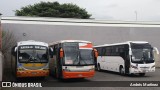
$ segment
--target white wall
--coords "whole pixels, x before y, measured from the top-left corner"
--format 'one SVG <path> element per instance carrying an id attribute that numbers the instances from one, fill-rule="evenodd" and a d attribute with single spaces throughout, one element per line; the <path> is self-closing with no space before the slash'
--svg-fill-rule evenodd
<path id="1" fill-rule="evenodd" d="M 12 20 L 3 20 L 2 18 L 2 26 L 3 30 L 7 30 L 12 31 L 18 40 L 18 41 L 25 40 L 36 40 L 46 42 L 48 43 L 66 39 L 74 39 L 91 41 L 94 45 L 109 44 L 113 43 L 117 43 L 127 41 L 147 41 L 155 47 L 157 47 L 160 51 L 160 39 L 159 41 L 160 35 L 160 23 L 153 23 L 152 21 L 151 25 L 142 21 L 139 26 L 136 22 L 133 22 L 136 24 L 131 25 L 131 24 L 127 22 L 125 22 L 129 24 L 121 23 L 117 23 L 113 25 L 109 23 L 102 24 L 100 23 L 86 23 L 80 22 L 81 20 L 78 21 L 81 23 L 71 22 L 57 22 L 51 21 L 51 22 L 43 20 L 41 21 L 19 21 L 17 19 L 16 23 Z M 27 36 L 23 36 L 23 33 L 27 34 L 25 35 Z M 31 20 L 33 19 L 34 20 L 36 18 L 31 18 Z M 146 25 L 141 25 L 141 24 L 145 24 Z M 160 61 L 156 63 L 160 63 Z M 160 64 L 156 64 L 156 65 L 160 65 Z M 62 19 L 57 19 L 60 20 Z"/>

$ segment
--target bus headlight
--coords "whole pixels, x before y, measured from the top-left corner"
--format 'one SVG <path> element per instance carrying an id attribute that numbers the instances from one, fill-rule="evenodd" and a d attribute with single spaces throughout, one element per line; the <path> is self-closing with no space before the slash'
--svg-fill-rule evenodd
<path id="1" fill-rule="evenodd" d="M 131 68 L 138 69 L 137 66 L 131 65 Z"/>
<path id="2" fill-rule="evenodd" d="M 155 65 L 154 65 L 150 68 L 155 68 Z"/>
<path id="3" fill-rule="evenodd" d="M 64 71 L 69 71 L 67 72 L 71 71 L 68 69 L 64 69 Z"/>
<path id="4" fill-rule="evenodd" d="M 50 70 L 48 68 L 44 68 L 43 70 Z"/>
<path id="5" fill-rule="evenodd" d="M 91 66 L 89 70 L 90 71 L 95 70 L 95 67 L 93 66 Z"/>
<path id="6" fill-rule="evenodd" d="M 17 71 L 23 71 L 25 69 L 21 68 L 17 68 Z"/>
<path id="7" fill-rule="evenodd" d="M 70 71 L 70 68 L 69 70 L 66 66 L 65 69 L 62 70 L 66 71 Z"/>
<path id="8" fill-rule="evenodd" d="M 95 66 L 92 66 L 93 71 L 95 68 Z"/>

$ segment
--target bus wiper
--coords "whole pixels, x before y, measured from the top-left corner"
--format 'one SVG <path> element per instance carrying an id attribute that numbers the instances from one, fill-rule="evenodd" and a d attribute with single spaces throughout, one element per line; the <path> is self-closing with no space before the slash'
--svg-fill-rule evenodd
<path id="1" fill-rule="evenodd" d="M 42 62 L 38 54 L 37 53 L 37 57 L 40 61 L 42 64 Z M 37 59 L 36 58 L 36 60 L 37 60 Z"/>
<path id="2" fill-rule="evenodd" d="M 73 60 L 73 64 L 75 65 L 79 65 L 80 64 L 79 60 L 79 56 L 78 53 L 75 60 Z M 77 61 L 79 63 L 74 63 Z"/>
<path id="3" fill-rule="evenodd" d="M 143 60 L 143 64 L 146 60 L 144 59 L 146 59 L 144 53 L 144 51 L 141 59 L 142 62 Z"/>
<path id="4" fill-rule="evenodd" d="M 88 65 L 87 64 L 86 61 L 83 59 L 82 58 L 82 56 L 80 54 L 79 52 L 79 56 L 80 58 L 79 63 L 80 61 L 81 60 L 83 60 L 84 64 Z"/>
<path id="5" fill-rule="evenodd" d="M 30 56 L 28 60 L 28 62 L 33 61 L 34 61 L 34 57 L 32 56 Z"/>
<path id="6" fill-rule="evenodd" d="M 78 54 L 74 57 L 77 57 L 73 60 L 73 64 L 76 65 L 80 65 L 79 54 L 77 51 Z M 75 63 L 76 62 L 78 63 Z"/>

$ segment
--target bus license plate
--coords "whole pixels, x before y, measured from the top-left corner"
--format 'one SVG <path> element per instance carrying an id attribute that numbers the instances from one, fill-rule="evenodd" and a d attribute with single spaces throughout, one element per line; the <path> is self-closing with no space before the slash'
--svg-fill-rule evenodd
<path id="1" fill-rule="evenodd" d="M 82 77 L 82 75 L 80 74 L 77 76 Z"/>
<path id="2" fill-rule="evenodd" d="M 142 69 L 143 72 L 147 72 L 149 70 L 147 69 Z"/>
<path id="3" fill-rule="evenodd" d="M 36 72 L 32 72 L 32 74 L 36 74 Z"/>
<path id="4" fill-rule="evenodd" d="M 76 68 L 83 68 L 83 66 L 76 66 Z"/>

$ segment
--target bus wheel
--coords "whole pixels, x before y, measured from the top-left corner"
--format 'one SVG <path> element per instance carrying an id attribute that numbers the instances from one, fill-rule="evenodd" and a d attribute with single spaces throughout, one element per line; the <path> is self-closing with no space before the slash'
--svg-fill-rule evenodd
<path id="1" fill-rule="evenodd" d="M 57 79 L 58 77 L 58 73 L 56 68 L 55 67 L 54 75 Z"/>
<path id="2" fill-rule="evenodd" d="M 119 71 L 120 75 L 124 75 L 124 68 L 121 66 L 120 65 Z"/>
<path id="3" fill-rule="evenodd" d="M 97 69 L 99 71 L 101 71 L 101 68 L 99 63 L 98 62 Z"/>
<path id="4" fill-rule="evenodd" d="M 145 73 L 139 73 L 139 76 L 145 76 Z"/>

